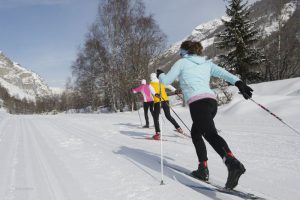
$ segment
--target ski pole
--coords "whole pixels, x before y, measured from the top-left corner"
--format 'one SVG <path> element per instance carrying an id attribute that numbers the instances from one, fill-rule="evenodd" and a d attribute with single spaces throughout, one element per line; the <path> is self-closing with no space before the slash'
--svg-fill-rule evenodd
<path id="1" fill-rule="evenodd" d="M 140 122 L 141 124 L 141 126 L 143 126 L 142 123 L 142 121 L 139 110 L 138 106 L 137 104 L 137 109 L 139 117 Z M 137 98 L 133 95 L 134 102 L 136 102 Z"/>
<path id="2" fill-rule="evenodd" d="M 164 124 L 166 124 L 166 122 L 164 118 L 163 117 L 162 115 L 161 117 L 162 119 Z"/>
<path id="3" fill-rule="evenodd" d="M 139 108 L 137 109 L 139 117 L 141 125 L 142 126 L 143 126 L 142 121 L 139 110 Z"/>
<path id="4" fill-rule="evenodd" d="M 273 116 L 284 124 L 296 133 L 300 135 L 300 132 L 295 129 L 282 120 L 282 119 L 268 109 L 262 105 L 258 103 L 254 100 L 251 98 L 249 98 L 250 100 L 263 109 Z"/>
<path id="5" fill-rule="evenodd" d="M 161 181 L 160 185 L 164 185 L 164 173 L 163 169 L 164 171 L 163 167 L 164 169 L 163 156 L 163 132 L 161 123 L 160 122 L 160 127 L 161 131 L 160 136 L 161 152 Z"/>
<path id="6" fill-rule="evenodd" d="M 163 123 L 160 123 L 160 136 L 161 152 L 161 181 L 160 185 L 164 185 L 164 173 L 163 169 L 164 165 L 163 160 L 163 135 L 162 126 L 161 124 Z M 159 83 L 160 91 L 159 90 L 160 96 L 160 103 L 159 101 L 160 107 L 159 114 L 161 117 L 162 119 L 161 112 L 161 83 Z"/>
<path id="7" fill-rule="evenodd" d="M 137 108 L 138 113 L 140 122 L 141 124 L 141 126 L 143 126 L 141 117 L 139 109 L 141 108 Z M 137 105 L 137 107 L 138 107 L 138 106 Z"/>
<path id="8" fill-rule="evenodd" d="M 169 107 L 178 118 L 185 126 L 189 131 L 191 134 L 191 131 L 183 121 L 178 115 L 170 106 L 171 105 L 167 104 Z M 218 129 L 216 129 L 218 133 L 221 133 L 222 130 Z M 183 97 L 182 97 L 178 94 L 176 95 L 179 97 L 184 101 Z M 187 135 L 187 136 L 191 138 L 191 137 Z"/>
<path id="9" fill-rule="evenodd" d="M 163 97 L 161 97 L 166 103 L 167 105 L 178 118 L 184 125 L 191 134 L 191 131 L 183 121 L 173 109 L 169 104 L 168 101 L 167 103 Z"/>
<path id="10" fill-rule="evenodd" d="M 178 94 L 174 93 L 183 101 L 184 101 L 184 98 L 177 93 Z"/>

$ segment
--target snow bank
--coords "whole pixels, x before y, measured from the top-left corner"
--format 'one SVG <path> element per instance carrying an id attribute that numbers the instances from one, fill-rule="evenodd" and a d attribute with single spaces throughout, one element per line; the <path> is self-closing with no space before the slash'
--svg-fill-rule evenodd
<path id="1" fill-rule="evenodd" d="M 288 117 L 290 122 L 297 125 L 300 117 L 300 78 L 294 78 L 290 79 L 268 82 L 251 85 L 254 91 L 252 99 L 280 117 Z M 232 102 L 228 104 L 221 107 L 221 114 L 226 115 L 245 115 L 249 116 L 253 118 L 260 116 L 267 117 L 265 118 L 271 120 L 276 119 L 257 105 L 249 100 L 245 101 L 243 97 L 237 93 L 239 91 L 235 87 L 230 90 L 235 93 Z"/>
<path id="2" fill-rule="evenodd" d="M 255 91 L 255 95 L 264 96 L 289 96 L 299 96 L 300 94 L 300 78 L 293 78 L 291 79 L 281 80 L 277 81 L 267 82 L 253 85 L 252 87 Z"/>

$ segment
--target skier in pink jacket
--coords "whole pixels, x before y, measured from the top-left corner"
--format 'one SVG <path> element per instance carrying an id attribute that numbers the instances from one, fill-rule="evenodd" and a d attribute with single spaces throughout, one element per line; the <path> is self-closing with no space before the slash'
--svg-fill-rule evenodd
<path id="1" fill-rule="evenodd" d="M 147 124 L 142 127 L 144 128 L 149 128 L 149 121 L 148 114 L 148 110 L 150 107 L 150 112 L 153 118 L 153 98 L 150 90 L 149 85 L 146 84 L 146 80 L 144 79 L 142 80 L 141 81 L 141 85 L 133 89 L 132 90 L 133 94 L 134 93 L 140 92 L 143 96 L 143 102 L 144 114 L 146 123 Z"/>

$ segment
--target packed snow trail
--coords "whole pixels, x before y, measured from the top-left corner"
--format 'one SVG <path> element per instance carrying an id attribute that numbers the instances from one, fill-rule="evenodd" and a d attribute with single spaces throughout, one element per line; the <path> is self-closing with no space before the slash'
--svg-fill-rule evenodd
<path id="1" fill-rule="evenodd" d="M 210 186 L 200 183 L 172 170 L 165 169 L 165 186 L 160 186 L 159 142 L 134 140 L 135 136 L 150 136 L 153 130 L 136 128 L 138 124 L 125 123 L 118 123 L 117 120 L 124 121 L 137 116 L 130 113 L 118 114 L 118 120 L 114 119 L 114 114 L 94 115 L 23 116 L 11 116 L 0 124 L 1 138 L 0 154 L 1 158 L 0 173 L 0 199 L 45 200 L 63 200 L 68 199 L 72 200 L 95 199 L 172 199 L 176 200 L 190 198 L 215 199 L 240 199 L 210 190 Z M 170 131 L 166 131 L 165 138 L 173 140 L 165 142 L 166 161 L 179 165 L 191 170 L 195 168 L 195 162 L 196 157 L 190 140 L 175 135 L 172 127 L 168 127 Z M 263 191 L 270 190 L 277 185 L 265 188 L 255 188 L 256 183 L 265 185 L 266 181 L 264 177 L 268 172 L 270 160 L 268 160 L 265 168 L 248 167 L 249 172 L 241 180 L 241 188 L 245 191 L 267 196 Z M 226 180 L 226 168 L 217 156 L 213 154 L 210 157 L 210 166 L 211 177 L 224 184 Z M 272 155 L 267 148 L 261 155 L 252 155 L 250 161 L 243 157 L 247 164 L 251 163 L 262 162 L 258 157 Z M 232 135 L 232 140 L 240 140 L 242 136 L 246 139 L 253 137 L 244 132 L 230 131 Z M 265 145 L 261 139 L 267 134 L 261 131 L 258 135 L 254 135 L 254 143 Z M 271 160 L 271 165 L 281 166 L 282 157 L 275 156 Z M 245 153 L 256 154 L 246 144 Z M 201 189 L 199 193 L 199 188 L 193 190 L 185 185 L 198 185 Z M 285 167 L 279 170 L 283 175 Z M 292 144 L 288 140 L 286 145 Z M 256 172 L 260 176 L 255 176 Z"/>
<path id="2" fill-rule="evenodd" d="M 21 117 L 11 117 L 1 130 L 1 144 L 0 151 L 2 163 L 0 167 L 1 179 L 1 199 L 69 199 L 82 198 L 83 194 L 79 186 L 76 181 L 74 181 L 68 170 L 59 156 L 55 155 L 48 143 L 50 140 L 44 137 L 41 131 L 37 131 L 31 120 Z M 75 187 L 77 190 L 73 191 Z"/>
<path id="3" fill-rule="evenodd" d="M 166 186 L 159 186 L 159 164 L 155 161 L 159 160 L 159 154 L 154 152 L 159 150 L 157 144 L 138 143 L 127 135 L 134 132 L 128 132 L 128 125 L 112 124 L 104 123 L 112 120 L 113 114 L 101 120 L 105 127 L 98 124 L 99 116 L 80 115 L 75 118 L 70 115 L 62 116 L 11 116 L 0 124 L 1 135 L 0 154 L 1 158 L 0 173 L 0 199 L 7 200 L 13 199 L 28 200 L 50 200 L 119 199 L 186 199 L 186 197 L 199 197 L 199 193 L 173 180 L 170 174 Z M 203 188 L 204 199 L 218 199 L 224 195 L 209 191 L 209 186 Z M 143 150 L 146 144 L 158 150 Z M 183 144 L 190 142 L 183 139 Z M 116 141 L 116 136 L 122 137 Z M 178 191 L 174 193 L 174 186 Z"/>
<path id="4" fill-rule="evenodd" d="M 0 200 L 97 200 L 101 199 L 120 200 L 141 200 L 164 199 L 184 200 L 188 199 L 215 200 L 240 200 L 241 198 L 214 191 L 211 186 L 165 167 L 164 172 L 164 179 L 165 185 L 160 186 L 160 142 L 149 140 L 137 140 L 136 137 L 148 137 L 154 134 L 154 129 L 141 129 L 137 112 L 130 112 L 107 114 L 71 114 L 47 115 L 9 115 L 0 110 Z M 243 100 L 238 94 L 234 98 L 230 104 L 220 107 L 215 121 L 217 128 L 223 130 L 219 133 L 225 138 L 234 154 L 242 161 L 248 171 L 242 176 L 236 189 L 253 194 L 271 200 L 300 200 L 300 149 L 300 137 L 273 117 L 251 102 Z M 252 86 L 256 92 L 253 98 L 281 117 L 296 129 L 300 131 L 300 83 L 299 79 L 292 79 L 287 81 L 261 84 Z M 164 148 L 165 162 L 191 171 L 197 168 L 197 159 L 193 145 L 190 139 L 175 135 L 171 124 L 167 122 L 162 122 L 165 137 Z M 227 170 L 223 162 L 211 147 L 207 145 L 208 150 L 210 177 L 212 181 L 221 185 L 225 185 L 227 174 Z M 188 109 L 179 106 L 173 108 L 187 125 L 192 125 Z M 280 89 L 284 88 L 284 94 L 280 95 Z M 198 187 L 193 189 L 190 185 Z"/>

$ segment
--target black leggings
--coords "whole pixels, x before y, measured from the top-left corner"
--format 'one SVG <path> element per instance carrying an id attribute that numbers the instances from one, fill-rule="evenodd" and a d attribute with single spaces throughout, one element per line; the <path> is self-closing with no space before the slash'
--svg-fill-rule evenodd
<path id="1" fill-rule="evenodd" d="M 193 102 L 189 106 L 191 115 L 193 122 L 191 133 L 193 143 L 195 147 L 199 162 L 202 162 L 208 160 L 206 147 L 204 141 L 202 137 L 204 137 L 214 149 L 220 156 L 222 158 L 229 152 L 231 152 L 226 142 L 222 137 L 218 135 L 213 119 L 217 112 L 217 101 L 213 99 L 207 98 L 208 99 L 203 99 Z"/>
<path id="2" fill-rule="evenodd" d="M 153 105 L 153 101 L 150 102 L 145 102 L 143 103 L 144 113 L 146 124 L 147 125 L 149 125 L 148 110 L 150 107 L 150 112 L 153 118 L 154 114 Z"/>
<path id="3" fill-rule="evenodd" d="M 180 127 L 173 117 L 172 117 L 170 113 L 169 102 L 167 101 L 163 101 L 162 100 L 161 105 L 164 111 L 165 117 L 173 124 L 176 129 Z M 160 108 L 160 103 L 158 102 L 159 103 L 154 103 L 154 120 L 155 130 L 156 132 L 160 132 L 159 120 Z"/>

